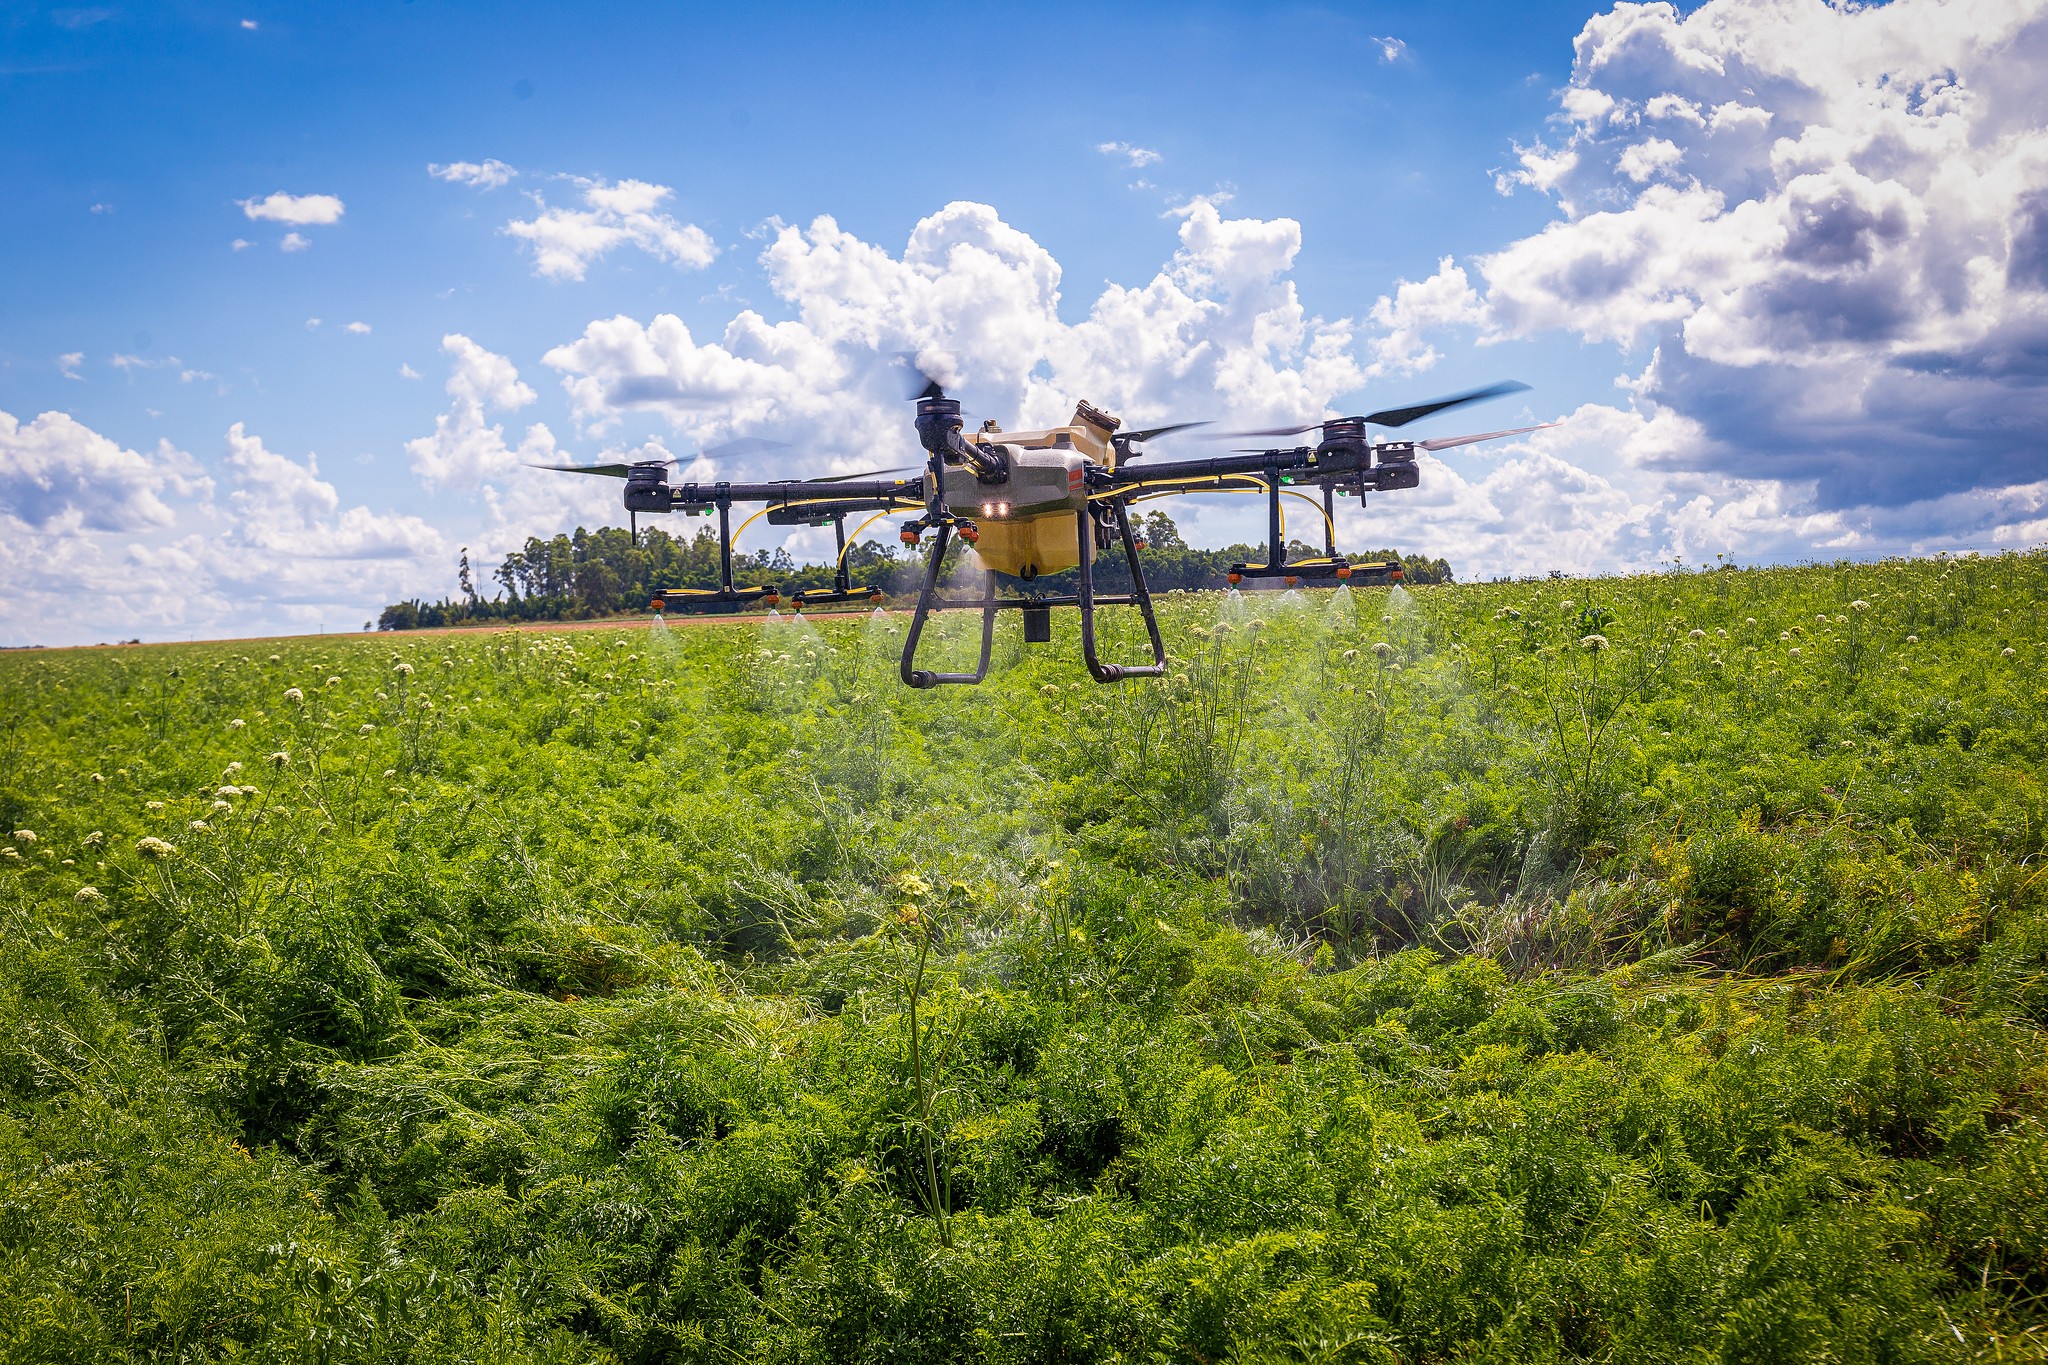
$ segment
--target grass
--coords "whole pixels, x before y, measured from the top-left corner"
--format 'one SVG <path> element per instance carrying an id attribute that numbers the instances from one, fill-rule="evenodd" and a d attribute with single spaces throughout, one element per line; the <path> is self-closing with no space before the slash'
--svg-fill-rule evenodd
<path id="1" fill-rule="evenodd" d="M 1068 620 L 1045 648 L 1003 636 L 988 685 L 924 694 L 895 684 L 900 620 L 355 638 L 8 655 L 0 666 L 0 1105 L 0 1350 L 20 1360 L 2015 1360 L 2048 1355 L 2048 878 L 2043 878 L 2047 556 L 2017 556 L 1277 597 L 1171 596 L 1163 614 L 1176 672 L 1161 683 L 1086 683 Z"/>

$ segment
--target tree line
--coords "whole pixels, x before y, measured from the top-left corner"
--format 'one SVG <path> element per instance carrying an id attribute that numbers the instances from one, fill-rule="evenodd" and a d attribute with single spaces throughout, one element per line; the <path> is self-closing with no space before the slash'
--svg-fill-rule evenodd
<path id="1" fill-rule="evenodd" d="M 663 588 L 714 588 L 720 579 L 717 531 L 707 524 L 688 537 L 653 528 L 635 537 L 623 528 L 607 527 L 529 540 L 488 574 L 498 590 L 485 596 L 465 548 L 457 565 L 457 594 L 437 600 L 413 599 L 386 605 L 375 623 L 381 631 L 501 622 L 593 619 L 646 609 L 654 594 Z M 1264 547 L 1241 544 L 1210 550 L 1189 547 L 1168 513 L 1134 514 L 1147 583 L 1154 590 L 1221 588 L 1232 563 L 1264 561 Z M 924 571 L 923 550 L 864 538 L 847 547 L 847 566 L 854 584 L 880 589 L 888 599 L 914 596 Z M 834 564 L 799 562 L 779 548 L 732 554 L 735 583 L 774 583 L 786 594 L 833 584 Z M 1346 556 L 1354 563 L 1400 558 L 1409 583 L 1450 583 L 1453 573 L 1446 560 L 1379 550 Z M 1094 575 L 1101 590 L 1120 593 L 1130 586 L 1122 555 L 1113 551 L 1098 558 Z M 1074 590 L 1075 570 L 1036 579 L 1034 590 L 1056 593 Z M 964 554 L 952 553 L 942 571 L 942 581 L 953 582 L 969 565 Z M 1320 555 L 1320 547 L 1289 540 L 1290 558 Z"/>

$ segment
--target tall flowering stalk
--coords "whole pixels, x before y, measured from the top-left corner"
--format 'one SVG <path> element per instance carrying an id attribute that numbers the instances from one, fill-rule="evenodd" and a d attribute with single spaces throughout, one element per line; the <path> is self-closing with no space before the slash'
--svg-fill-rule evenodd
<path id="1" fill-rule="evenodd" d="M 950 1163 L 942 1152 L 935 1121 L 938 1072 L 945 1048 L 933 1049 L 929 1026 L 922 1016 L 933 947 L 942 930 L 937 913 L 943 902 L 927 881 L 911 872 L 898 877 L 895 888 L 905 897 L 894 918 L 894 929 L 900 953 L 908 1048 L 918 1111 L 919 1141 L 923 1172 L 912 1177 L 920 1202 L 934 1222 L 942 1245 L 951 1249 L 955 1242 L 949 1213 L 952 1200 Z M 945 900 L 963 900 L 966 888 L 956 883 Z"/>

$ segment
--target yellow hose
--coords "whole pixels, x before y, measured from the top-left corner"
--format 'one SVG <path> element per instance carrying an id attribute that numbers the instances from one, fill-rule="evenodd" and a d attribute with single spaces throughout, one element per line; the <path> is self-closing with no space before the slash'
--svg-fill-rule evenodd
<path id="1" fill-rule="evenodd" d="M 840 550 L 837 562 L 838 567 L 843 567 L 846 555 L 860 535 L 871 525 L 894 512 L 902 509 L 900 504 L 898 507 L 883 509 L 867 519 L 848 537 L 845 544 Z"/>
<path id="2" fill-rule="evenodd" d="M 1322 517 L 1325 521 L 1333 543 L 1336 534 L 1333 520 L 1320 501 L 1304 493 L 1292 489 L 1283 491 L 1288 495 L 1299 498 L 1310 503 Z M 1282 527 L 1284 536 L 1284 510 L 1282 516 Z"/>
<path id="3" fill-rule="evenodd" d="M 732 533 L 727 546 L 736 543 L 741 534 L 756 521 L 772 510 L 780 510 L 845 501 L 845 498 L 822 498 L 766 505 L 743 522 Z M 880 517 L 909 506 L 923 506 L 921 503 L 900 502 L 878 513 L 863 524 L 863 528 Z"/>

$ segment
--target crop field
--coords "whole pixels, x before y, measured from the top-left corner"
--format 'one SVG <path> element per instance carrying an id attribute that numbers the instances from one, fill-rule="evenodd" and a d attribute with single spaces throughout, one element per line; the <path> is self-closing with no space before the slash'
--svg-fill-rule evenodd
<path id="1" fill-rule="evenodd" d="M 1080 669 L 1071 618 L 1030 648 L 1007 622 L 987 685 L 917 694 L 894 680 L 904 618 L 366 637 L 15 654 L 0 663 L 0 1121 L 0 1340 L 8 1359 L 63 1361 L 2008 1361 L 2048 1356 L 2048 621 L 2048 554 L 1283 596 L 1165 598 L 1172 678 L 1098 687 Z M 1136 655 L 1127 621 L 1107 657 Z M 964 656 L 965 619 L 938 642 Z"/>

